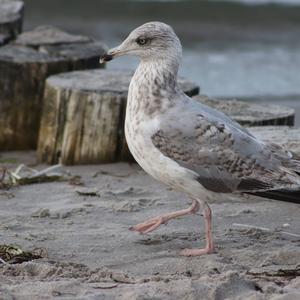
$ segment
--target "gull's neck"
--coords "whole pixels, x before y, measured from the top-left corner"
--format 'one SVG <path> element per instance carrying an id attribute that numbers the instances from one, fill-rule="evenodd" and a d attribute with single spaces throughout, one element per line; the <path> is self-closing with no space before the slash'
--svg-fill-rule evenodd
<path id="1" fill-rule="evenodd" d="M 141 113 L 147 116 L 152 117 L 157 114 L 161 113 L 173 105 L 177 94 L 182 93 L 177 82 L 177 77 L 179 65 L 179 59 L 171 57 L 163 60 L 162 59 L 152 60 L 142 59 L 131 81 L 129 89 L 128 100 L 128 108 L 131 114 L 136 114 Z"/>
<path id="2" fill-rule="evenodd" d="M 161 81 L 161 84 L 169 82 L 166 86 L 173 85 L 177 85 L 177 78 L 179 66 L 179 59 L 171 56 L 167 59 L 142 59 L 135 73 L 135 79 L 140 80 L 144 80 L 153 85 L 153 88 L 156 84 L 155 79 Z"/>

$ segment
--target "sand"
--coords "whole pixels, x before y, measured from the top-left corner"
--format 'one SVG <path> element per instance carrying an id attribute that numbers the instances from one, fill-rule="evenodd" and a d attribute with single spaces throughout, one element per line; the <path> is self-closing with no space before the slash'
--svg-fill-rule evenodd
<path id="1" fill-rule="evenodd" d="M 216 197 L 210 204 L 213 211 L 214 235 L 218 253 L 206 256 L 189 258 L 179 256 L 179 251 L 184 248 L 205 246 L 203 218 L 200 214 L 172 221 L 147 235 L 141 235 L 127 230 L 130 226 L 155 215 L 187 207 L 191 202 L 186 196 L 171 190 L 150 177 L 135 164 L 118 163 L 103 165 L 62 167 L 73 175 L 80 175 L 84 186 L 73 185 L 66 181 L 19 186 L 6 191 L 0 190 L 0 244 L 16 244 L 28 251 L 39 247 L 47 249 L 48 257 L 19 264 L 0 264 L 0 299 L 106 299 L 134 299 L 139 300 L 182 299 L 300 299 L 300 249 L 300 236 L 299 205 L 252 197 L 240 197 L 229 195 Z M 13 167 L 20 163 L 33 164 L 35 160 L 33 153 L 11 153 L 0 154 L 1 166 Z M 249 228 L 241 225 L 248 225 L 262 228 Z M 34 166 L 40 170 L 46 166 Z"/>

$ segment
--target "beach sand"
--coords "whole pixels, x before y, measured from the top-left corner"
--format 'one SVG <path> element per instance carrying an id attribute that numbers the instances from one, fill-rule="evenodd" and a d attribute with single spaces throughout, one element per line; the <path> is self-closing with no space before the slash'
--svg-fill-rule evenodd
<path id="1" fill-rule="evenodd" d="M 67 181 L 27 185 L 0 191 L 0 244 L 16 244 L 26 251 L 44 247 L 48 257 L 19 264 L 0 264 L 0 299 L 105 299 L 173 299 L 300 299 L 300 236 L 299 205 L 253 197 L 219 196 L 212 201 L 214 236 L 218 253 L 206 256 L 189 258 L 178 256 L 182 248 L 204 246 L 204 223 L 200 214 L 172 221 L 147 235 L 141 235 L 127 230 L 130 226 L 156 215 L 187 207 L 191 202 L 186 196 L 171 190 L 151 178 L 135 164 L 119 163 L 102 165 L 62 167 L 73 175 L 79 175 L 84 186 L 75 185 Z M 34 153 L 12 153 L 1 153 L 1 166 L 15 167 L 20 163 L 34 164 Z M 238 224 L 262 227 L 261 229 L 245 227 Z M 46 166 L 34 166 L 40 170 Z"/>

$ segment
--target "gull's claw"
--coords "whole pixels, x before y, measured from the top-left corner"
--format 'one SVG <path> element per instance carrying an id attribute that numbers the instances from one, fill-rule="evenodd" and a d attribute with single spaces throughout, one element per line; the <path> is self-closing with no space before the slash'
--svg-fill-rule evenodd
<path id="1" fill-rule="evenodd" d="M 192 256 L 199 256 L 207 254 L 211 254 L 216 253 L 215 249 L 213 248 L 204 248 L 200 249 L 185 249 L 180 252 L 180 255 L 189 257 Z"/>
<path id="2" fill-rule="evenodd" d="M 155 217 L 157 218 L 153 218 L 142 223 L 140 223 L 136 225 L 129 228 L 129 230 L 134 231 L 140 232 L 142 234 L 146 234 L 154 230 L 160 226 L 162 224 L 166 223 L 166 221 L 164 221 L 163 217 Z"/>

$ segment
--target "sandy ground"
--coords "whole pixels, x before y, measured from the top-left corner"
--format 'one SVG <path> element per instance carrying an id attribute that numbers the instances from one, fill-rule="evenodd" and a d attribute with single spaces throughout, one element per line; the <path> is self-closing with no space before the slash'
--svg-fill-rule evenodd
<path id="1" fill-rule="evenodd" d="M 127 230 L 130 226 L 155 215 L 187 207 L 191 201 L 186 196 L 170 190 L 147 175 L 136 164 L 119 163 L 117 164 L 70 167 L 63 167 L 73 175 L 80 175 L 85 187 L 75 186 L 67 182 L 58 182 L 28 185 L 13 188 L 7 191 L 0 190 L 0 244 L 15 244 L 29 251 L 40 246 L 48 251 L 48 257 L 19 264 L 0 264 L 0 299 L 108 299 L 137 299 L 141 300 L 176 299 L 296 299 L 300 299 L 300 280 L 299 276 L 300 250 L 300 223 L 299 218 L 300 208 L 295 204 L 272 201 L 251 197 L 236 197 L 228 195 L 216 198 L 211 204 L 214 216 L 214 234 L 218 252 L 212 255 L 190 258 L 177 255 L 182 248 L 204 246 L 204 231 L 203 220 L 200 214 L 176 220 L 148 235 L 140 235 Z M 34 162 L 34 154 L 9 153 L 0 155 L 1 165 L 10 166 L 23 162 L 30 164 Z M 95 191 L 95 196 L 79 195 L 77 189 L 85 189 Z M 245 228 L 234 224 L 243 224 L 268 228 L 268 230 Z"/>

